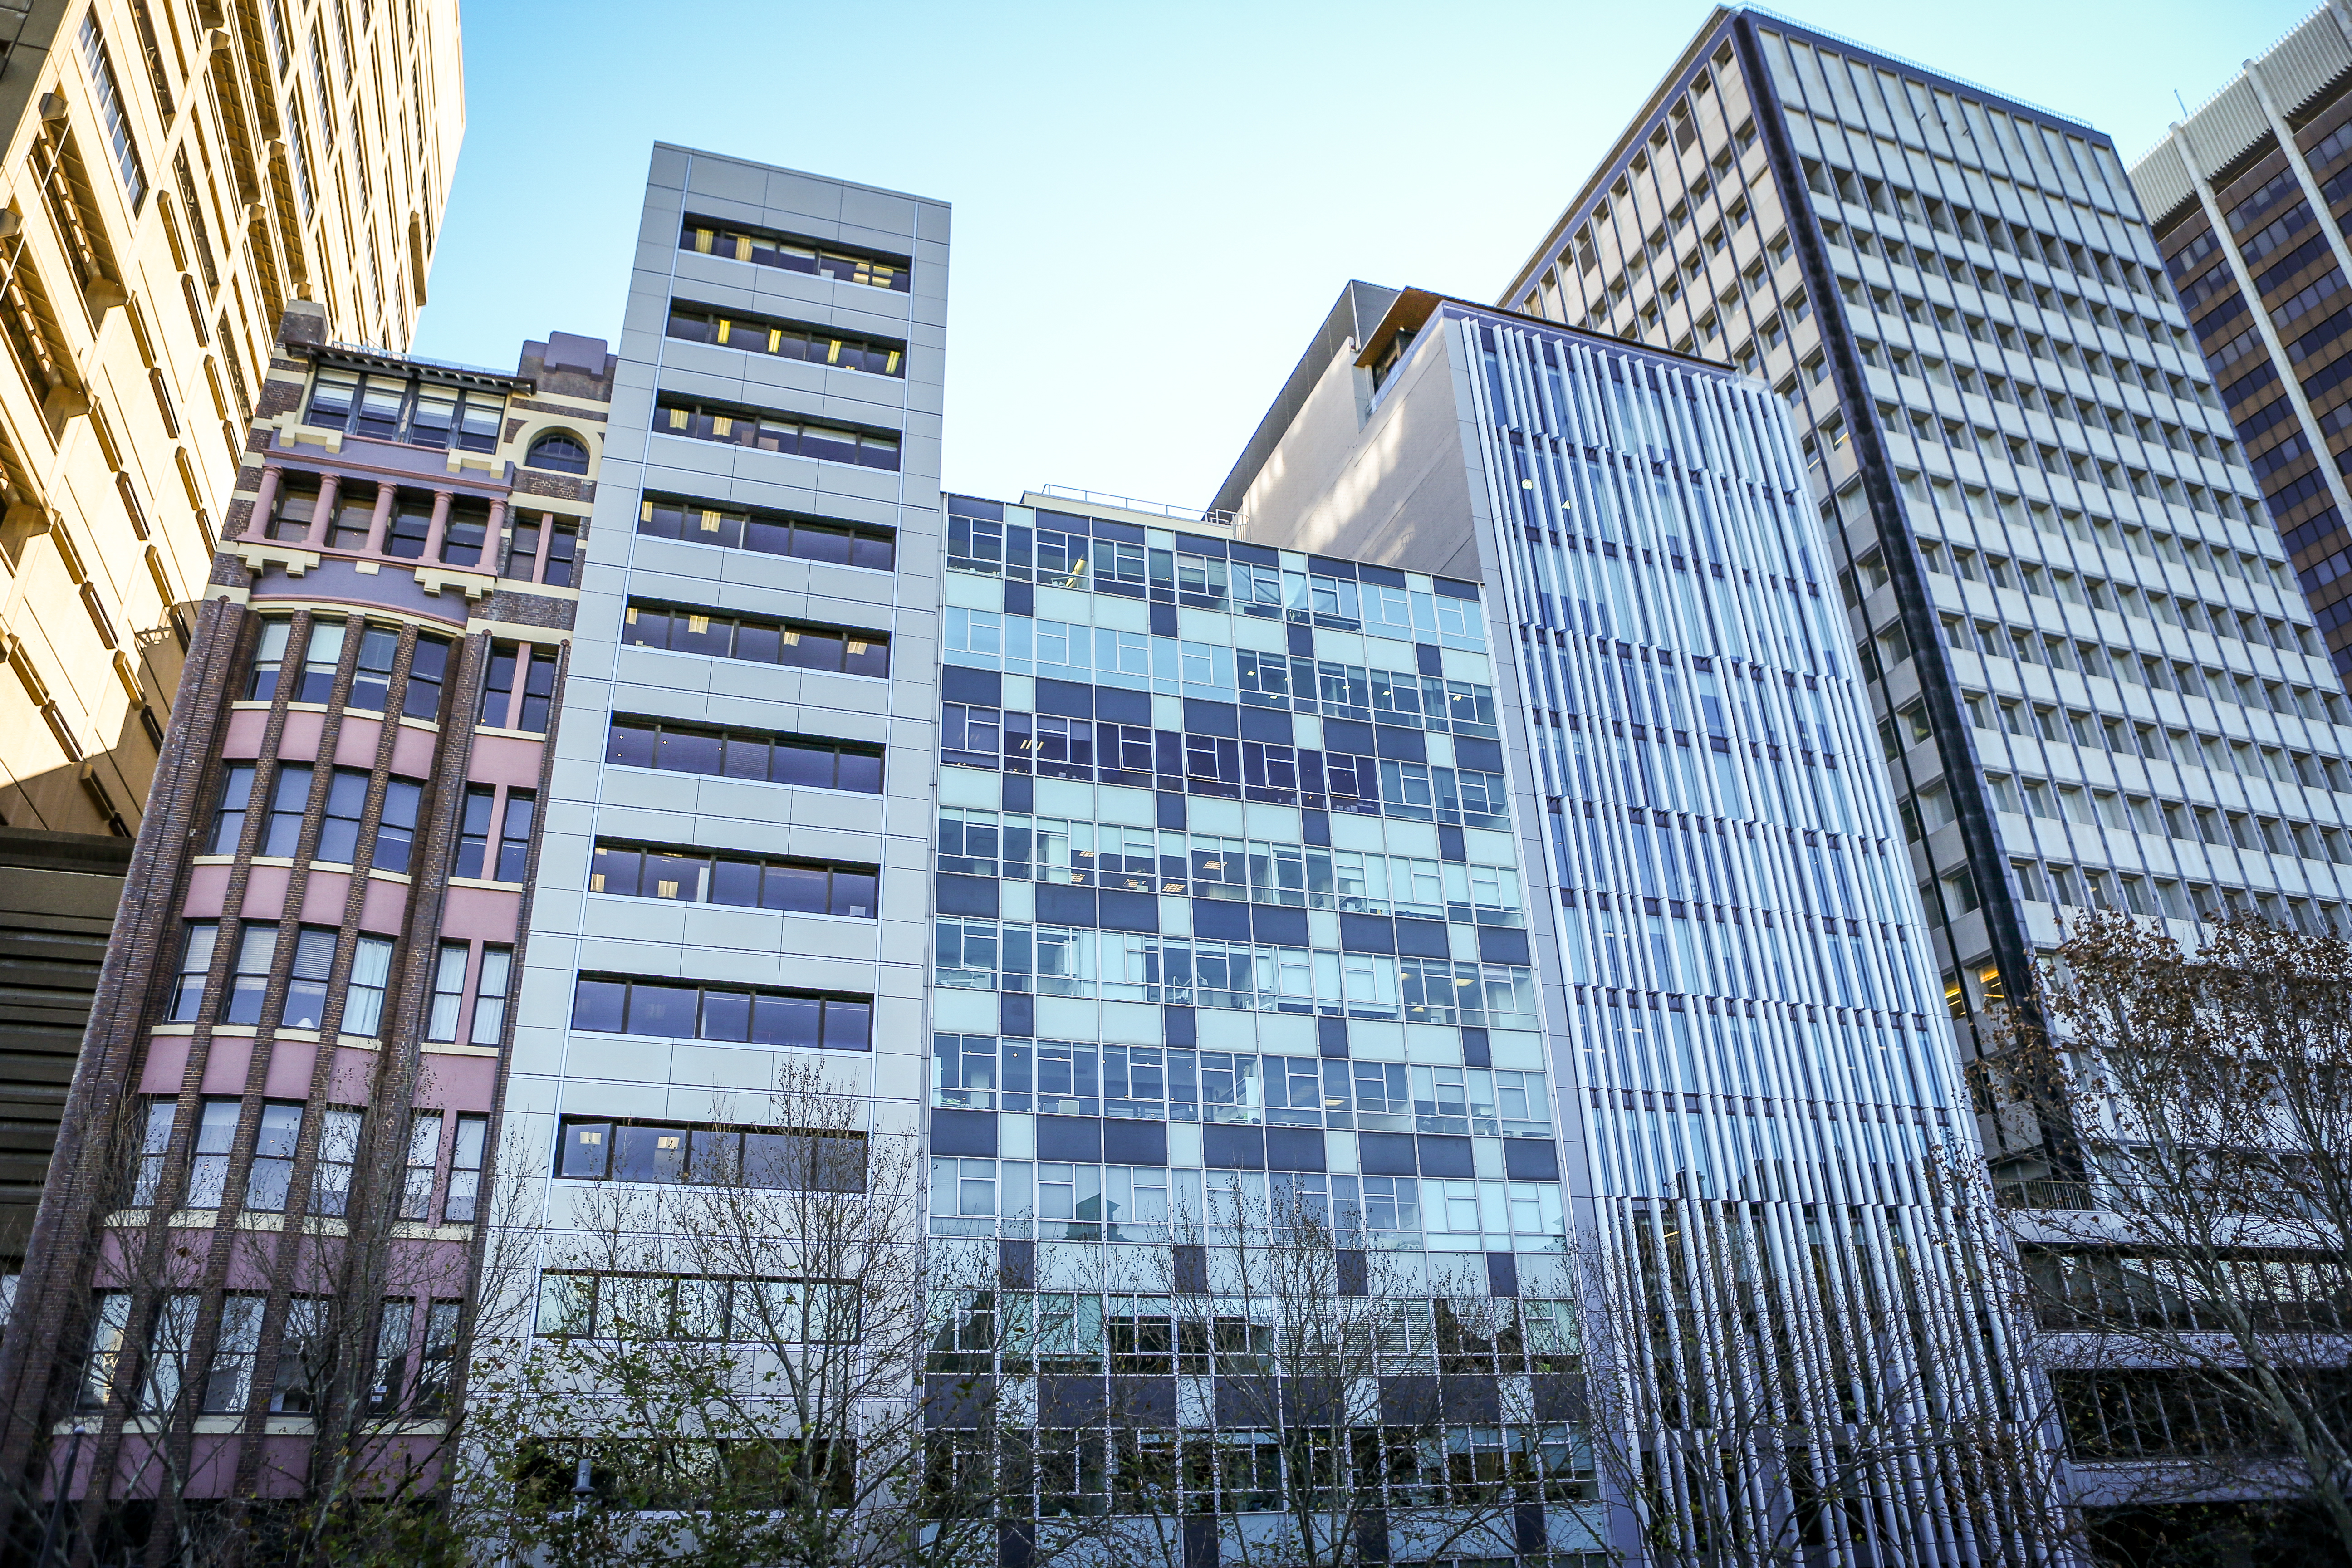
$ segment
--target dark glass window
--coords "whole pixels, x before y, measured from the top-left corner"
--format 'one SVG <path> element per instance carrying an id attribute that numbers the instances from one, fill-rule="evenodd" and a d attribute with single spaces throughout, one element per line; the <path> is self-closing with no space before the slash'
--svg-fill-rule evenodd
<path id="1" fill-rule="evenodd" d="M 606 761 L 611 763 L 877 795 L 882 789 L 883 749 L 877 746 L 814 737 L 699 729 L 630 716 L 614 716 L 609 731 Z"/>
<path id="2" fill-rule="evenodd" d="M 903 377 L 907 345 L 893 340 L 845 334 L 827 326 L 740 313 L 673 300 L 667 331 L 669 337 L 877 374 Z"/>
<path id="3" fill-rule="evenodd" d="M 312 779 L 312 767 L 308 763 L 280 765 L 272 786 L 270 813 L 257 853 L 274 857 L 289 857 L 296 853 Z"/>
<path id="4" fill-rule="evenodd" d="M 500 812 L 493 786 L 476 784 L 467 789 L 453 873 L 459 878 L 520 882 L 526 870 L 535 802 L 533 791 L 509 790 Z"/>
<path id="5" fill-rule="evenodd" d="M 577 1029 L 808 1048 L 868 1050 L 871 1044 L 872 1003 L 869 998 L 663 981 L 582 975 L 577 982 L 572 1027 Z"/>
<path id="6" fill-rule="evenodd" d="M 688 216 L 683 226 L 680 248 L 737 260 L 826 277 L 840 281 L 904 292 L 911 290 L 911 260 L 907 257 L 766 231 L 746 229 Z"/>
<path id="7" fill-rule="evenodd" d="M 871 866 L 717 855 L 702 851 L 600 843 L 593 851 L 590 884 L 591 892 L 870 919 L 876 917 L 878 869 Z"/>
<path id="8" fill-rule="evenodd" d="M 505 406 L 504 393 L 481 387 L 466 387 L 394 372 L 322 366 L 314 377 L 304 423 L 312 426 L 344 430 L 371 438 L 437 447 L 486 452 L 495 449 Z"/>
<path id="9" fill-rule="evenodd" d="M 821 1134 L 770 1128 L 565 1119 L 559 1136 L 556 1175 L 569 1179 L 677 1183 L 738 1183 L 755 1187 L 845 1192 L 865 1191 L 866 1173 L 866 1140 L 859 1134 Z"/>
<path id="10" fill-rule="evenodd" d="M 429 721 L 437 720 L 451 644 L 438 637 L 420 636 L 412 653 L 409 673 L 404 695 L 403 712 L 407 716 Z"/>
<path id="11" fill-rule="evenodd" d="M 464 566 L 479 566 L 488 537 L 489 512 L 488 501 L 479 497 L 463 497 L 454 500 L 446 525 L 441 558 L 444 563 Z"/>
<path id="12" fill-rule="evenodd" d="M 525 466 L 532 468 L 583 476 L 589 469 L 591 455 L 586 445 L 577 437 L 562 432 L 552 432 L 538 437 L 529 449 Z"/>
<path id="13" fill-rule="evenodd" d="M 242 838 L 257 771 L 252 764 L 237 764 L 228 770 L 215 819 L 209 852 L 217 855 L 236 854 Z"/>
<path id="14" fill-rule="evenodd" d="M 276 696 L 289 640 L 291 622 L 284 617 L 266 617 L 260 624 L 254 659 L 246 695 L 247 700 L 269 701 Z"/>
<path id="15" fill-rule="evenodd" d="M 359 829 L 368 794 L 370 776 L 365 770 L 337 768 L 331 772 L 323 821 L 313 858 L 341 864 L 352 864 L 355 861 Z"/>
<path id="16" fill-rule="evenodd" d="M 642 500 L 637 531 L 644 535 L 743 549 L 884 571 L 895 565 L 895 534 L 889 530 L 785 514 L 730 509 L 677 497 L 651 496 Z"/>
<path id="17" fill-rule="evenodd" d="M 773 452 L 892 471 L 900 468 L 900 437 L 897 433 L 737 405 L 693 402 L 665 395 L 656 404 L 651 427 L 657 433 L 743 446 Z"/>
<path id="18" fill-rule="evenodd" d="M 580 525 L 576 521 L 534 516 L 515 524 L 508 556 L 507 576 L 529 581 L 534 579 L 550 585 L 571 586 L 577 582 Z M 540 571 L 538 558 L 544 534 L 547 557 L 543 573 Z M 552 520 L 551 529 L 543 525 Z"/>
<path id="19" fill-rule="evenodd" d="M 423 787 L 419 782 L 394 776 L 387 783 L 372 861 L 373 868 L 404 874 L 410 871 L 416 822 Z"/>
<path id="20" fill-rule="evenodd" d="M 320 1029 L 326 1007 L 327 988 L 337 943 L 337 931 L 331 928 L 303 926 L 298 931 L 294 961 L 281 1018 L 284 1028 Z"/>
<path id="21" fill-rule="evenodd" d="M 430 535 L 432 498 L 402 491 L 396 498 L 388 525 L 384 547 L 386 555 L 406 559 L 422 559 Z"/>
<path id="22" fill-rule="evenodd" d="M 861 676 L 886 677 L 888 673 L 888 645 L 886 634 L 798 622 L 778 622 L 715 614 L 697 609 L 634 603 L 625 611 L 623 641 L 628 645 Z"/>
<path id="23" fill-rule="evenodd" d="M 347 709 L 373 712 L 384 710 L 398 640 L 398 631 L 389 627 L 369 626 L 363 629 L 353 679 L 345 705 Z"/>
<path id="24" fill-rule="evenodd" d="M 273 540 L 299 540 L 306 537 L 315 515 L 321 486 L 317 475 L 289 475 L 282 477 L 281 488 L 275 512 L 268 521 L 267 536 Z"/>

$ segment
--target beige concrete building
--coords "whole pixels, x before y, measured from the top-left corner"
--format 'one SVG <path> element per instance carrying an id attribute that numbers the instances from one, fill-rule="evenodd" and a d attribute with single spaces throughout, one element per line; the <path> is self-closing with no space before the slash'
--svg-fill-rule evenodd
<path id="1" fill-rule="evenodd" d="M 0 0 L 0 482 L 5 489 L 0 552 L 0 826 L 57 832 L 135 834 L 194 623 L 189 612 L 208 572 L 281 312 L 296 299 L 323 306 L 329 339 L 404 353 L 412 339 L 465 122 L 458 10 L 452 0 Z M 433 411 L 403 408 L 387 415 L 405 426 Z"/>

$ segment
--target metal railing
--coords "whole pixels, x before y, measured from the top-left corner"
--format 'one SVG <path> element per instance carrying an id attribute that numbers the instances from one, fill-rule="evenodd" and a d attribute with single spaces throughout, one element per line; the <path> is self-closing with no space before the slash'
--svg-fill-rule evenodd
<path id="1" fill-rule="evenodd" d="M 1194 522 L 1229 528 L 1234 525 L 1236 514 L 1229 510 L 1185 508 L 1132 497 L 1049 483 L 1040 487 L 1038 493 L 1051 498 L 1162 516 L 1175 521 Z"/>

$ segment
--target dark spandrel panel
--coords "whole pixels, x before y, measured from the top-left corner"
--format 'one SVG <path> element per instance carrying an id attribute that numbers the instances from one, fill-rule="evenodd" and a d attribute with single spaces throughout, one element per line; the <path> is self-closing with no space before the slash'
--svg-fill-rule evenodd
<path id="1" fill-rule="evenodd" d="M 997 1119 L 992 1111 L 935 1110 L 931 1111 L 930 1152 L 936 1155 L 993 1157 L 998 1150 Z"/>
<path id="2" fill-rule="evenodd" d="M 1412 1134 L 1364 1132 L 1358 1134 L 1360 1162 L 1366 1174 L 1411 1176 L 1418 1173 L 1419 1168 L 1414 1138 Z"/>
<path id="3" fill-rule="evenodd" d="M 1323 1172 L 1326 1168 L 1326 1148 L 1324 1135 L 1318 1129 L 1269 1128 L 1265 1130 L 1265 1160 L 1268 1169 L 1293 1172 Z"/>
<path id="4" fill-rule="evenodd" d="M 1467 1137 L 1423 1134 L 1417 1137 L 1420 1173 L 1432 1177 L 1467 1178 L 1475 1175 L 1472 1141 Z"/>
<path id="5" fill-rule="evenodd" d="M 1528 938 L 1525 930 L 1482 925 L 1478 928 L 1480 957 L 1483 961 L 1491 963 L 1527 964 L 1530 962 Z"/>
<path id="6" fill-rule="evenodd" d="M 1166 1122 L 1129 1119 L 1113 1119 L 1102 1123 L 1102 1159 L 1110 1163 L 1135 1165 L 1164 1165 L 1168 1163 Z"/>
<path id="7" fill-rule="evenodd" d="M 1213 1169 L 1262 1170 L 1265 1168 L 1265 1152 L 1262 1129 L 1213 1124 L 1202 1128 L 1204 1164 Z"/>
<path id="8" fill-rule="evenodd" d="M 1507 1176 L 1516 1180 L 1550 1181 L 1559 1179 L 1559 1170 L 1557 1145 L 1550 1138 L 1506 1138 L 1503 1142 Z"/>
<path id="9" fill-rule="evenodd" d="M 1041 1115 L 1035 1121 L 1036 1149 L 1039 1159 L 1095 1163 L 1103 1160 L 1104 1123 L 1097 1118 Z"/>
<path id="10" fill-rule="evenodd" d="M 1478 584 L 1436 576 L 1433 581 L 1433 591 L 1438 595 L 1459 599 L 1476 601 L 1481 596 Z"/>

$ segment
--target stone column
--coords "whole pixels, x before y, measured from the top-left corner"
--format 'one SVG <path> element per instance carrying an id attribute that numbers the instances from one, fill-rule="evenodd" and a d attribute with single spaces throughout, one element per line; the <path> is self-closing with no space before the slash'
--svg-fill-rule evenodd
<path id="1" fill-rule="evenodd" d="M 448 489 L 436 489 L 436 494 L 422 560 L 434 563 L 439 562 L 446 541 L 447 521 L 454 500 L 455 491 Z"/>
<path id="2" fill-rule="evenodd" d="M 246 531 L 248 537 L 267 538 L 268 534 L 272 512 L 282 487 L 283 468 L 281 464 L 266 464 L 254 503 L 253 511 Z"/>
<path id="3" fill-rule="evenodd" d="M 341 476 L 330 472 L 322 476 L 317 502 L 305 543 L 316 547 L 327 542 L 334 510 L 339 497 Z"/>
<path id="4" fill-rule="evenodd" d="M 377 497 L 371 519 L 366 548 L 370 554 L 383 554 L 385 549 L 391 515 L 397 500 L 397 486 L 388 482 L 379 483 Z"/>

